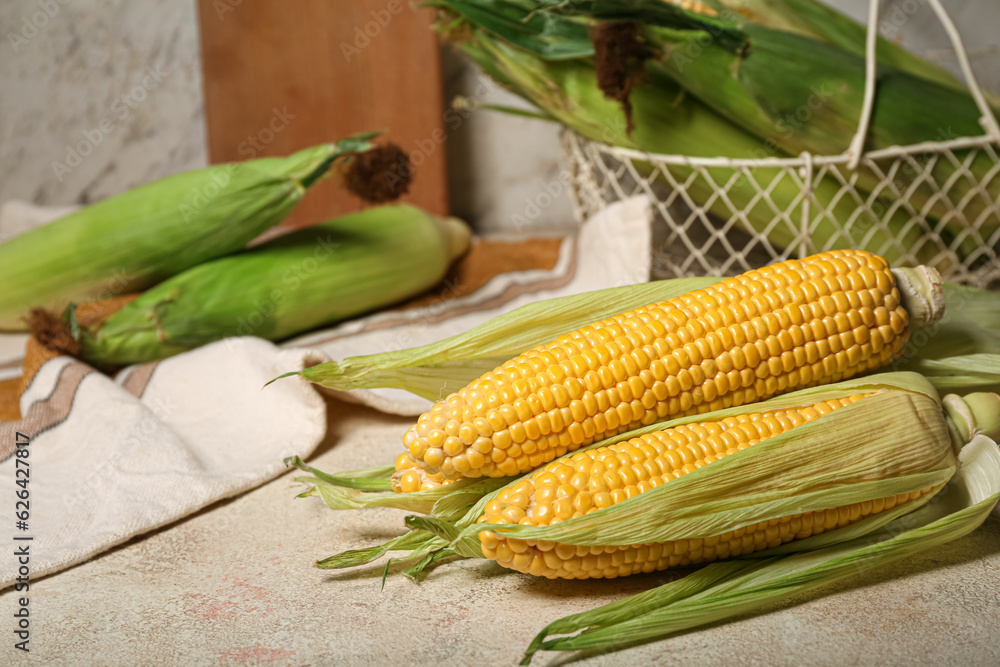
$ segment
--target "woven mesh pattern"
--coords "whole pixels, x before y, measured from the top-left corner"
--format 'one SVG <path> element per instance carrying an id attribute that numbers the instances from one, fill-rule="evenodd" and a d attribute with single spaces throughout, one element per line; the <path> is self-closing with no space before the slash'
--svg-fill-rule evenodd
<path id="1" fill-rule="evenodd" d="M 1000 191 L 1000 164 L 996 146 L 986 139 L 957 140 L 870 153 L 861 159 L 861 168 L 874 175 L 876 185 L 861 189 L 857 172 L 848 169 L 842 156 L 752 160 L 704 159 L 648 154 L 592 142 L 566 129 L 562 136 L 563 158 L 578 219 L 582 221 L 615 201 L 644 193 L 654 201 L 654 277 L 658 279 L 698 275 L 732 275 L 776 261 L 804 256 L 835 248 L 858 247 L 892 258 L 894 266 L 929 264 L 938 268 L 946 279 L 982 287 L 1000 288 L 1000 206 L 989 195 L 988 185 Z M 968 166 L 982 154 L 993 166 L 978 180 Z M 941 160 L 950 163 L 948 179 L 939 183 L 934 173 Z M 815 197 L 812 185 L 826 181 L 826 203 Z M 744 195 L 738 205 L 731 196 L 737 183 Z M 786 194 L 779 204 L 773 194 L 780 185 Z"/>

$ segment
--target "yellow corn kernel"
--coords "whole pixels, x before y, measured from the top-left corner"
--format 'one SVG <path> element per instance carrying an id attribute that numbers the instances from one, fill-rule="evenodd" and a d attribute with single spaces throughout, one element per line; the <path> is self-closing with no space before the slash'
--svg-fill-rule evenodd
<path id="1" fill-rule="evenodd" d="M 396 472 L 393 478 L 393 484 L 394 488 L 398 487 L 398 491 L 405 493 L 434 489 L 454 481 L 446 479 L 442 474 L 428 471 L 416 466 L 407 452 L 403 452 L 397 458 L 395 464 Z"/>

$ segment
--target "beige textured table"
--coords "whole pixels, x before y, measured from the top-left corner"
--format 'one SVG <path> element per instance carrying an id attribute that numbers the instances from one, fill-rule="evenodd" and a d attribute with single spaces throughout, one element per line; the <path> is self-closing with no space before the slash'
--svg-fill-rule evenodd
<path id="1" fill-rule="evenodd" d="M 72 569 L 31 584 L 31 654 L 25 657 L 11 647 L 13 592 L 0 596 L 3 664 L 214 665 L 515 665 L 524 647 L 548 621 L 641 591 L 666 580 L 663 574 L 593 582 L 547 581 L 505 571 L 488 561 L 463 561 L 439 567 L 419 586 L 400 575 L 389 579 L 380 593 L 381 562 L 355 571 L 332 573 L 312 568 L 313 560 L 341 550 L 371 545 L 401 531 L 403 513 L 395 510 L 330 511 L 317 499 L 296 499 L 292 472 L 265 486 L 134 541 Z M 609 655 L 539 654 L 534 664 L 563 664 L 574 658 L 587 665 L 647 664 L 716 665 L 1000 665 L 1000 521 L 992 518 L 974 534 L 956 543 L 748 617 Z M 408 421 L 344 404 L 330 403 L 331 432 L 312 463 L 330 472 L 391 461 Z"/>

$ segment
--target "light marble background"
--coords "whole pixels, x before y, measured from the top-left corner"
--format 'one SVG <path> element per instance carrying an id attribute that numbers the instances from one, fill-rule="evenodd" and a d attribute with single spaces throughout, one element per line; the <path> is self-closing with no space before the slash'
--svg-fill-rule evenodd
<path id="1" fill-rule="evenodd" d="M 3 0 L 0 8 L 0 156 L 0 202 L 15 198 L 48 205 L 88 203 L 155 178 L 206 164 L 207 156 L 203 124 L 203 100 L 195 1 L 159 0 Z M 569 198 L 559 180 L 557 127 L 537 121 L 479 109 L 447 140 L 452 212 L 473 222 L 480 232 L 561 233 L 575 227 Z M 944 0 L 962 32 L 983 85 L 1000 91 L 996 14 L 981 0 Z M 947 39 L 924 0 L 886 0 L 882 16 L 902 18 L 901 27 L 892 31 L 906 46 L 954 68 Z M 444 54 L 446 96 L 466 95 L 487 103 L 516 104 L 519 100 L 490 84 L 485 95 L 482 74 L 454 53 Z M 828 0 L 860 18 L 866 15 L 867 0 Z M 96 144 L 90 154 L 77 161 L 66 148 L 82 141 Z M 45 24 L 32 32 L 25 23 Z M 550 203 L 545 191 L 560 193 Z"/>
<path id="2" fill-rule="evenodd" d="M 54 205 L 91 202 L 156 178 L 206 164 L 207 157 L 203 118 L 203 97 L 195 3 L 164 0 L 105 1 L 5 0 L 0 4 L 0 138 L 0 202 L 13 198 Z M 95 144 L 93 151 L 67 172 L 53 164 L 74 164 L 66 148 L 80 143 Z M 24 21 L 42 23 L 47 20 L 27 42 L 11 35 L 29 34 Z M 43 8 L 46 4 L 53 15 L 49 19 Z M 158 76 L 147 77 L 150 69 Z"/>

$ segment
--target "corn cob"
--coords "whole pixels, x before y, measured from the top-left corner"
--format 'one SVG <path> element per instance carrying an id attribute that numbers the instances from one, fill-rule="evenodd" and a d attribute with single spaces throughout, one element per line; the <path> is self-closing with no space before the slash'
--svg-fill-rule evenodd
<path id="1" fill-rule="evenodd" d="M 33 307 L 60 311 L 72 301 L 101 300 L 144 289 L 190 267 L 236 251 L 287 216 L 314 182 L 326 174 L 334 161 L 371 148 L 372 134 L 356 135 L 339 142 L 312 147 L 283 158 L 263 158 L 236 164 L 218 165 L 173 175 L 116 195 L 0 244 L 0 330 L 26 330 L 24 319 Z"/>
<path id="2" fill-rule="evenodd" d="M 546 466 L 500 494 L 488 504 L 479 523 L 543 526 L 596 512 L 636 496 L 742 450 L 828 414 L 867 396 L 866 394 L 820 402 L 808 407 L 748 414 L 712 421 L 688 424 L 647 434 L 615 445 L 587 450 Z M 508 539 L 489 531 L 480 533 L 483 555 L 508 568 L 548 578 L 608 578 L 735 557 L 839 528 L 935 492 L 937 487 L 863 502 L 772 519 L 715 536 L 630 546 L 588 546 Z"/>
<path id="3" fill-rule="evenodd" d="M 786 516 L 801 507 L 822 518 L 821 535 L 807 529 L 784 545 L 767 537 L 748 546 L 755 551 L 762 546 L 773 547 L 752 557 L 711 564 L 661 587 L 550 623 L 530 645 L 521 664 L 527 664 L 537 650 L 609 650 L 667 636 L 714 621 L 757 610 L 794 593 L 800 595 L 867 570 L 950 543 L 980 526 L 1000 499 L 1000 451 L 995 440 L 1000 434 L 1000 396 L 992 394 L 949 395 L 939 402 L 932 394 L 892 396 L 893 390 L 876 387 L 877 395 L 865 398 L 811 425 L 802 425 L 702 469 L 605 510 L 555 526 L 497 525 L 495 529 L 528 539 L 544 537 L 539 532 L 562 533 L 548 537 L 568 537 L 570 524 L 610 524 L 608 515 L 631 505 L 631 522 L 651 524 L 684 514 L 674 510 L 741 484 L 741 477 L 754 476 L 764 484 L 780 484 L 787 473 L 770 459 L 789 447 L 800 450 L 790 455 L 806 466 L 816 457 L 827 460 L 815 470 L 821 487 L 829 490 L 842 483 L 849 485 L 823 502 L 799 505 L 798 500 L 775 512 L 755 512 L 734 522 L 715 522 L 715 530 L 640 530 L 618 542 L 608 538 L 615 532 L 628 532 L 626 527 L 601 531 L 593 526 L 589 537 L 576 530 L 577 541 L 558 539 L 573 573 L 557 562 L 559 545 L 542 553 L 561 571 L 576 577 L 603 555 L 578 557 L 571 544 L 622 544 L 657 541 L 661 554 L 676 545 L 661 542 L 686 538 L 686 548 L 700 545 L 703 559 L 718 535 L 731 527 L 741 527 L 754 534 L 762 526 L 755 519 Z M 930 457 L 911 471 L 933 462 L 936 450 L 950 459 L 948 477 L 926 476 L 898 485 L 899 461 L 909 455 L 914 444 Z M 885 457 L 879 466 L 869 469 L 885 484 L 850 489 L 855 473 L 845 471 L 860 456 Z M 759 497 L 760 487 L 732 497 L 734 517 Z M 898 418 L 901 428 L 882 439 L 870 427 L 868 417 L 888 427 Z M 722 469 L 741 458 L 750 464 L 727 475 Z M 919 416 L 901 408 L 905 403 L 930 407 Z M 825 507 L 847 506 L 846 518 L 840 507 L 836 521 Z M 764 475 L 756 475 L 752 468 L 758 464 L 772 469 Z M 690 493 L 670 493 L 686 483 Z M 640 502 L 646 517 L 635 512 Z M 921 392 L 918 381 L 908 388 Z M 800 466 L 788 466 L 790 476 Z M 948 483 L 937 497 L 934 490 Z M 617 559 L 622 567 L 628 556 Z M 722 539 L 715 543 L 716 557 Z M 618 573 L 609 565 L 608 574 Z"/>
<path id="4" fill-rule="evenodd" d="M 748 158 L 841 153 L 857 127 L 863 87 L 863 60 L 840 42 L 856 40 L 855 33 L 828 25 L 820 42 L 798 33 L 770 30 L 727 10 L 720 19 L 659 0 L 644 2 L 598 2 L 433 0 L 430 4 L 444 9 L 438 28 L 493 77 L 587 139 L 643 151 L 694 156 Z M 990 158 L 980 150 L 968 165 L 976 179 L 957 178 L 962 169 L 943 159 L 926 164 L 935 181 L 951 188 L 946 199 L 919 178 L 920 164 L 890 171 L 887 181 L 866 163 L 850 173 L 839 167 L 818 171 L 809 194 L 820 206 L 804 210 L 800 186 L 775 168 L 756 166 L 749 172 L 714 166 L 704 172 L 680 165 L 652 166 L 633 161 L 641 179 L 683 184 L 691 200 L 718 217 L 767 236 L 770 241 L 787 249 L 802 240 L 794 225 L 774 223 L 775 217 L 811 215 L 809 242 L 813 248 L 862 247 L 880 253 L 895 265 L 922 263 L 949 274 L 960 260 L 983 263 L 981 245 L 996 245 L 989 198 L 999 186 Z M 882 72 L 868 149 L 980 134 L 979 111 L 959 85 L 900 57 Z M 644 20 L 638 42 L 612 42 L 612 51 L 640 54 L 631 60 L 646 60 L 626 75 L 621 94 L 601 105 L 591 82 L 608 81 L 615 68 L 599 68 L 579 40 L 598 33 L 592 20 Z M 633 123 L 623 122 L 619 101 L 632 109 Z M 941 236 L 941 244 L 925 243 L 926 235 Z M 847 93 L 830 96 L 826 91 L 842 89 Z M 844 193 L 848 183 L 858 191 Z M 763 197 L 758 183 L 767 183 Z"/>
<path id="5" fill-rule="evenodd" d="M 487 476 L 494 477 L 521 474 L 585 445 L 642 426 L 669 419 L 742 405 L 801 388 L 838 381 L 883 366 L 898 357 L 909 336 L 910 320 L 894 276 L 884 260 L 865 251 L 833 251 L 755 270 L 670 300 L 645 306 L 582 328 L 518 356 L 436 404 L 403 435 L 404 456 L 397 460 L 394 491 L 409 492 L 430 488 L 448 479 Z"/>
<path id="6" fill-rule="evenodd" d="M 982 525 L 1000 497 L 1000 395 L 983 393 L 941 398 L 927 379 L 913 373 L 883 373 L 783 395 L 766 402 L 644 427 L 569 455 L 526 478 L 465 480 L 446 487 L 410 494 L 360 492 L 376 476 L 388 482 L 388 469 L 326 475 L 295 458 L 288 460 L 310 476 L 296 478 L 311 487 L 298 497 L 320 497 L 332 510 L 389 507 L 430 516 L 407 516 L 410 532 L 373 547 L 348 550 L 316 562 L 319 568 L 339 569 L 360 566 L 392 553 L 391 564 L 411 563 L 402 573 L 417 579 L 447 558 L 500 558 L 510 565 L 547 576 L 611 576 L 751 553 L 755 556 L 708 564 L 652 590 L 550 623 L 530 645 L 522 665 L 540 650 L 616 649 L 757 610 L 761 607 L 952 542 Z M 614 467 L 620 489 L 602 509 L 593 502 Z M 469 341 L 456 337 L 440 347 L 467 355 Z M 953 388 L 966 390 L 979 384 L 957 378 Z M 549 520 L 536 516 L 548 496 Z M 532 562 L 517 558 L 528 551 Z M 418 347 L 410 354 L 428 354 Z"/>
<path id="7" fill-rule="evenodd" d="M 155 286 L 114 313 L 88 326 L 74 327 L 79 348 L 77 356 L 95 365 L 117 365 L 148 362 L 166 357 L 230 336 L 252 335 L 275 341 L 400 301 L 431 288 L 444 277 L 450 264 L 467 250 L 470 234 L 465 224 L 454 218 L 437 218 L 411 205 L 376 207 L 293 232 L 246 251 L 196 266 Z"/>

